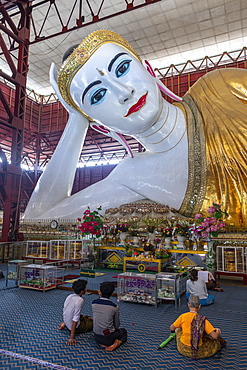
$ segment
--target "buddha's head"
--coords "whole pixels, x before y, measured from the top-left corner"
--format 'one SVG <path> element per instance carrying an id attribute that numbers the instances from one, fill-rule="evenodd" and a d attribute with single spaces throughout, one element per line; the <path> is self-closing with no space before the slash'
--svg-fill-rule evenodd
<path id="1" fill-rule="evenodd" d="M 153 125 L 161 113 L 162 105 L 162 98 L 158 87 L 154 79 L 142 64 L 139 56 L 126 40 L 114 32 L 105 30 L 100 30 L 94 32 L 84 39 L 79 46 L 74 49 L 64 62 L 59 72 L 58 79 L 58 83 L 59 89 L 64 100 L 71 106 L 84 115 L 91 121 L 96 121 L 115 131 L 125 134 L 137 134 L 145 131 Z"/>

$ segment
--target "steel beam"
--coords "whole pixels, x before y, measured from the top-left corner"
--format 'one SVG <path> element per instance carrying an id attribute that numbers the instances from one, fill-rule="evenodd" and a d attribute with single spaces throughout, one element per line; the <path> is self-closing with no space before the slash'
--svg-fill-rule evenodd
<path id="1" fill-rule="evenodd" d="M 9 13 L 6 9 L 7 6 L 0 3 L 0 13 L 4 20 L 0 28 L 2 33 L 9 37 L 5 38 L 1 36 L 0 41 L 0 47 L 12 73 L 12 76 L 4 75 L 6 79 L 15 85 L 14 98 L 14 109 L 5 97 L 0 85 L 0 98 L 6 114 L 8 118 L 8 125 L 12 130 L 11 157 L 11 163 L 6 163 L 5 157 L 2 174 L 0 191 L 4 202 L 3 211 L 2 241 L 17 240 L 18 235 L 20 211 L 19 207 L 20 201 L 22 172 L 20 167 L 22 156 L 24 122 L 25 116 L 26 84 L 28 68 L 28 60 L 30 29 L 30 19 L 31 11 L 29 2 L 26 0 L 11 2 L 12 6 L 16 6 L 20 15 L 18 25 L 14 24 Z M 10 45 L 18 43 L 18 57 L 16 66 L 11 54 L 9 45 L 6 45 L 6 40 L 11 40 Z"/>
<path id="2" fill-rule="evenodd" d="M 98 22 L 109 19 L 116 16 L 122 15 L 128 12 L 133 11 L 142 7 L 156 3 L 162 0 L 142 0 L 142 3 L 132 0 L 121 0 L 122 10 L 116 12 L 113 7 L 111 2 L 108 0 L 101 0 L 96 2 L 93 9 L 90 3 L 90 0 L 70 0 L 71 9 L 64 21 L 64 13 L 62 16 L 63 4 L 58 0 L 37 0 L 28 6 L 32 14 L 31 19 L 30 40 L 30 44 L 37 43 L 57 36 L 92 24 Z M 51 33 L 47 31 L 46 26 L 49 27 L 48 22 L 50 15 L 54 16 L 54 12 L 57 17 L 57 21 L 61 24 L 61 28 L 59 32 Z M 38 12 L 44 14 L 43 20 L 38 29 L 38 27 L 35 21 L 35 13 Z M 20 12 L 17 8 L 14 13 L 12 5 L 11 17 L 17 16 Z M 12 44 L 12 50 L 16 49 L 16 40 L 14 40 L 14 44 Z M 106 16 L 103 15 L 105 11 L 108 13 L 110 8 L 111 13 Z M 0 21 L 0 23 L 4 23 L 4 16 Z M 14 2 L 17 4 L 22 1 L 18 1 Z M 84 21 L 87 17 L 88 21 Z"/>

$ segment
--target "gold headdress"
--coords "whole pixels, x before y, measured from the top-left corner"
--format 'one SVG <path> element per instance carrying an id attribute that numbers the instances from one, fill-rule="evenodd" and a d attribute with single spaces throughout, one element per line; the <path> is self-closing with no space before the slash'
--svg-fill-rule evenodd
<path id="1" fill-rule="evenodd" d="M 97 49 L 101 46 L 106 43 L 114 43 L 124 48 L 128 51 L 133 54 L 134 57 L 141 61 L 139 56 L 127 41 L 115 32 L 107 30 L 99 30 L 93 32 L 82 41 L 78 47 L 74 49 L 71 55 L 66 59 L 61 68 L 58 74 L 58 86 L 61 94 L 66 103 L 67 103 L 81 113 L 91 120 L 75 103 L 72 98 L 70 92 L 70 86 L 73 79 L 75 75 L 80 69 L 89 59 Z"/>

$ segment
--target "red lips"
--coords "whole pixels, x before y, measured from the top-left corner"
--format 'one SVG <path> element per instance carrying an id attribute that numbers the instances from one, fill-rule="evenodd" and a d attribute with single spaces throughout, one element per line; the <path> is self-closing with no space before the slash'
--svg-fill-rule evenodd
<path id="1" fill-rule="evenodd" d="M 148 95 L 148 91 L 146 94 L 141 97 L 140 98 L 137 103 L 130 107 L 130 108 L 127 113 L 124 117 L 126 117 L 139 110 L 145 105 L 147 96 Z"/>

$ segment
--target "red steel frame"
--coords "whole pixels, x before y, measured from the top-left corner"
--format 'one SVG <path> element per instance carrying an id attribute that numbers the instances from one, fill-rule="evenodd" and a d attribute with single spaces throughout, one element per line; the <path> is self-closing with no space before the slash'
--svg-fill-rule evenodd
<path id="1" fill-rule="evenodd" d="M 7 37 L 0 36 L 0 43 L 2 52 L 7 62 L 12 73 L 11 77 L 0 70 L 0 76 L 11 82 L 14 87 L 14 107 L 11 107 L 5 97 L 2 88 L 0 88 L 0 102 L 6 113 L 5 118 L 0 119 L 0 124 L 12 128 L 11 159 L 11 164 L 8 164 L 3 152 L 1 150 L 1 156 L 3 163 L 1 174 L 1 185 L 0 190 L 4 202 L 3 209 L 2 241 L 16 240 L 19 223 L 19 199 L 21 188 L 21 176 L 22 172 L 20 166 L 22 154 L 25 102 L 26 98 L 26 84 L 28 68 L 29 34 L 30 36 L 30 11 L 28 2 L 15 2 L 20 13 L 19 22 L 17 26 L 14 23 L 2 3 L 0 5 L 0 12 L 4 21 L 0 25 L 1 30 Z M 16 65 L 13 59 L 8 43 L 12 45 L 14 41 L 18 46 L 18 59 Z"/>
<path id="2" fill-rule="evenodd" d="M 117 16 L 121 15 L 133 10 L 162 1 L 160 0 L 142 0 L 141 4 L 139 0 L 138 6 L 136 0 L 121 0 L 117 6 L 122 10 L 116 11 L 109 0 L 99 0 L 92 5 L 90 4 L 91 0 L 70 0 L 70 13 L 69 11 L 66 17 L 62 12 L 63 10 L 63 6 L 59 0 L 36 0 L 30 5 L 31 13 L 31 28 L 30 45 L 74 30 L 80 28 Z M 48 21 L 51 15 L 57 18 L 57 21 L 61 27 L 60 31 L 48 34 L 45 27 L 49 26 Z M 42 24 L 38 27 L 34 20 L 36 11 L 40 13 L 44 14 Z M 7 10 L 13 10 L 13 3 L 19 3 L 21 0 L 10 1 L 8 6 L 5 6 Z M 16 11 L 12 11 L 11 17 L 19 14 L 19 10 L 17 8 Z M 27 2 L 31 2 L 31 0 L 22 0 Z M 12 49 L 16 46 L 12 45 Z"/>

